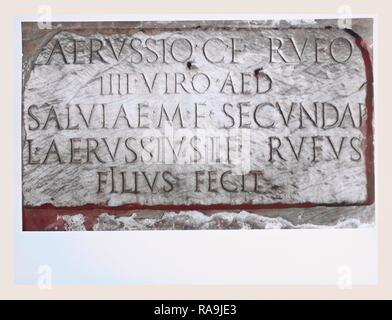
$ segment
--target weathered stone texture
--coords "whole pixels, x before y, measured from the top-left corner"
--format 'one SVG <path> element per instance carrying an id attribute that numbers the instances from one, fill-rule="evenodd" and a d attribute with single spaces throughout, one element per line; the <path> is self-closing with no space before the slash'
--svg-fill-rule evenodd
<path id="1" fill-rule="evenodd" d="M 340 29 L 336 20 L 269 21 L 54 23 L 54 30 L 39 30 L 34 23 L 23 23 L 23 200 L 26 207 L 82 208 L 69 215 L 59 216 L 68 230 L 84 229 L 86 206 L 112 207 L 133 206 L 160 210 L 162 216 L 140 221 L 133 216 L 121 218 L 102 214 L 92 229 L 165 229 L 165 222 L 179 224 L 181 229 L 232 228 L 227 216 L 201 216 L 182 214 L 176 219 L 167 211 L 177 211 L 212 209 L 217 205 L 238 210 L 245 205 L 245 210 L 270 207 L 274 216 L 285 220 L 283 228 L 293 228 L 307 224 L 292 220 L 305 213 L 310 219 L 310 225 L 337 224 L 349 209 L 306 208 L 316 205 L 340 206 L 353 204 L 362 217 L 358 224 L 373 222 L 374 206 L 365 206 L 363 210 L 357 205 L 372 205 L 374 195 L 373 144 L 372 21 L 368 19 L 354 19 L 352 30 Z M 243 228 L 267 228 L 270 216 L 242 213 Z M 278 209 L 286 206 L 304 207 L 300 209 Z"/>

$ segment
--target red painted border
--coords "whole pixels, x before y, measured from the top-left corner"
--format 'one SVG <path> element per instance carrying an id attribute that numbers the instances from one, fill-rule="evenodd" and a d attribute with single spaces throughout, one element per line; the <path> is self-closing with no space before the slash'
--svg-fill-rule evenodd
<path id="1" fill-rule="evenodd" d="M 152 206 L 135 203 L 114 207 L 110 207 L 102 205 L 89 204 L 77 207 L 56 207 L 50 204 L 46 204 L 35 207 L 23 206 L 23 231 L 29 231 L 64 230 L 64 221 L 57 217 L 65 215 L 72 215 L 83 213 L 85 220 L 84 224 L 87 230 L 91 230 L 99 215 L 103 213 L 107 213 L 119 216 L 129 215 L 130 211 L 183 211 L 192 210 L 208 212 L 228 210 L 232 211 L 251 210 L 294 208 L 310 208 L 318 206 L 331 206 L 335 207 L 348 206 L 370 205 L 374 203 L 375 196 L 374 153 L 374 133 L 373 129 L 374 109 L 373 103 L 374 99 L 374 89 L 373 84 L 374 80 L 372 63 L 370 53 L 367 45 L 362 37 L 350 29 L 343 30 L 351 35 L 355 40 L 356 45 L 361 51 L 364 63 L 367 82 L 366 87 L 366 99 L 365 103 L 367 111 L 366 136 L 365 160 L 367 181 L 367 200 L 362 203 L 340 203 L 336 204 L 314 203 L 308 203 L 288 204 L 284 203 L 264 204 L 247 204 L 235 205 L 225 204 L 203 205 L 199 204 L 189 205 L 154 205 Z"/>
<path id="2" fill-rule="evenodd" d="M 374 107 L 373 103 L 374 99 L 374 85 L 373 87 L 374 80 L 372 63 L 369 51 L 366 42 L 358 35 L 356 35 L 356 43 L 358 47 L 361 51 L 365 65 L 367 84 L 366 104 L 367 114 L 366 130 L 367 140 L 366 150 L 365 154 L 366 160 L 367 185 L 368 197 L 367 202 L 370 204 L 374 202 L 375 196 L 375 192 L 374 157 L 374 131 L 373 127 L 374 111 Z"/>

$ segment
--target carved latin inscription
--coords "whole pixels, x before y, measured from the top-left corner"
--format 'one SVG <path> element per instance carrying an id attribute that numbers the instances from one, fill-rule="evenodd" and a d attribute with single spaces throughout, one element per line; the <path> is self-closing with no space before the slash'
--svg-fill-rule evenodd
<path id="1" fill-rule="evenodd" d="M 165 205 L 178 206 L 250 205 L 259 206 L 282 204 L 293 206 L 308 204 L 363 204 L 371 200 L 372 166 L 368 154 L 372 144 L 372 99 L 366 48 L 358 35 L 345 30 L 307 25 L 280 29 L 261 24 L 253 27 L 184 27 L 174 30 L 163 26 L 157 29 L 122 29 L 109 34 L 98 29 L 87 32 L 60 30 L 39 48 L 31 62 L 31 70 L 25 77 L 23 96 L 23 183 L 24 205 L 33 207 L 49 204 L 59 207 L 74 207 L 88 204 L 109 206 L 136 205 L 144 207 Z"/>

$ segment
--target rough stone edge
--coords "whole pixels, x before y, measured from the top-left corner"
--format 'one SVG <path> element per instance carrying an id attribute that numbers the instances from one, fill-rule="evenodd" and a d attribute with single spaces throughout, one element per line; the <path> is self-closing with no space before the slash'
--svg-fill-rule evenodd
<path id="1" fill-rule="evenodd" d="M 374 206 L 366 207 L 352 207 L 348 210 L 343 211 L 338 208 L 319 207 L 313 210 L 307 209 L 298 210 L 294 209 L 266 212 L 263 214 L 252 213 L 243 211 L 239 212 L 224 212 L 209 214 L 193 211 L 181 212 L 177 213 L 173 212 L 158 213 L 152 214 L 146 217 L 137 213 L 132 213 L 122 216 L 111 215 L 106 213 L 100 214 L 95 220 L 93 224 L 86 224 L 86 216 L 81 213 L 73 215 L 65 215 L 57 217 L 57 220 L 64 222 L 62 230 L 69 231 L 83 231 L 87 230 L 100 231 L 120 231 L 143 230 L 240 230 L 275 229 L 340 229 L 371 228 L 375 227 L 374 210 Z"/>

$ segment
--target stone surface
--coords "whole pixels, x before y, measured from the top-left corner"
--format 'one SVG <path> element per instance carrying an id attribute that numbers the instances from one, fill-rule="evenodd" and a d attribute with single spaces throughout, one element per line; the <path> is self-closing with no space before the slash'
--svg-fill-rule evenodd
<path id="1" fill-rule="evenodd" d="M 224 229 L 306 229 L 333 228 L 340 229 L 363 228 L 369 228 L 374 227 L 374 221 L 371 215 L 375 207 L 369 206 L 353 207 L 347 210 L 342 214 L 335 208 L 325 208 L 319 207 L 311 213 L 307 210 L 301 209 L 294 210 L 294 209 L 281 210 L 278 214 L 268 214 L 268 211 L 264 215 L 246 212 L 247 211 L 235 212 L 222 212 L 210 215 L 195 211 L 177 212 L 169 212 L 165 213 L 159 217 L 151 218 L 142 218 L 135 214 L 130 214 L 126 216 L 116 216 L 105 213 L 101 214 L 94 225 L 92 230 L 101 231 L 149 230 L 201 230 Z M 84 226 L 84 222 L 79 215 L 71 221 L 79 220 L 79 224 L 70 224 L 69 221 L 72 216 L 65 216 L 61 217 L 65 220 L 67 230 L 74 231 L 80 231 Z"/>
<path id="2" fill-rule="evenodd" d="M 164 211 L 243 209 L 247 210 L 271 207 L 279 217 L 287 214 L 280 207 L 311 207 L 315 205 L 363 205 L 371 221 L 374 213 L 373 200 L 373 91 L 371 57 L 372 20 L 358 19 L 353 21 L 353 30 L 339 29 L 335 20 L 221 22 L 67 23 L 55 24 L 54 30 L 41 31 L 32 23 L 23 24 L 24 73 L 23 78 L 23 199 L 25 208 L 48 206 L 55 208 L 75 208 L 75 212 L 64 216 L 65 229 L 76 229 L 84 225 L 83 213 L 95 207 L 129 207 L 161 210 L 163 221 L 171 214 Z M 92 229 L 119 229 L 118 222 L 130 229 L 150 228 L 136 219 L 113 217 L 101 214 Z M 321 208 L 299 209 L 311 213 L 323 212 L 327 215 L 337 211 L 343 216 L 346 209 L 326 210 Z M 255 228 L 264 228 L 269 222 L 257 215 Z M 299 216 L 297 209 L 286 209 L 295 217 Z M 200 225 L 194 221 L 195 229 L 205 228 L 205 223 Z M 202 218 L 210 224 L 216 218 Z M 296 227 L 288 220 L 287 227 Z"/>

